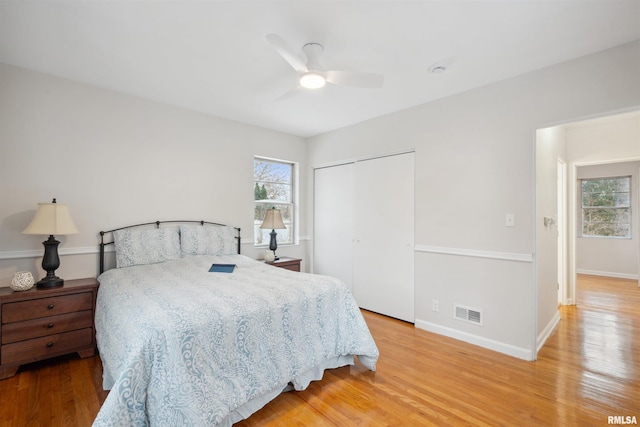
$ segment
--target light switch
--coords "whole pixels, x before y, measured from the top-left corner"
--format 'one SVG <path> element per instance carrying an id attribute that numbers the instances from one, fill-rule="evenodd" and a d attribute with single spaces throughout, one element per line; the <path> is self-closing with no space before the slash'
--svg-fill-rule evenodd
<path id="1" fill-rule="evenodd" d="M 510 227 L 514 227 L 515 225 L 515 215 L 512 213 L 507 213 L 505 216 L 505 226 Z"/>

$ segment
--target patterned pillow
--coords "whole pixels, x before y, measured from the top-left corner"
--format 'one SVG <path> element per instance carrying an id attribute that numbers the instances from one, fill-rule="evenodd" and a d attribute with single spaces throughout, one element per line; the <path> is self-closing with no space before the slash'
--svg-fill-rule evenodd
<path id="1" fill-rule="evenodd" d="M 116 252 L 116 264 L 117 268 L 132 266 L 158 263 L 173 259 L 177 259 L 181 257 L 179 236 L 179 231 L 177 227 L 168 227 L 156 229 L 130 229 L 120 230 L 113 232 Z"/>
<path id="2" fill-rule="evenodd" d="M 184 224 L 180 226 L 180 244 L 183 255 L 209 255 L 232 254 L 237 253 L 235 242 L 234 228 L 230 226 L 215 226 L 188 224 Z"/>

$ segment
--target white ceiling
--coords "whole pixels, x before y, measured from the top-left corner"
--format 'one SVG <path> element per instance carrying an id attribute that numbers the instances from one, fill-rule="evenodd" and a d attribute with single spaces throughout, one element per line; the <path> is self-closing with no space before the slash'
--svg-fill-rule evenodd
<path id="1" fill-rule="evenodd" d="M 640 39 L 640 0 L 544 0 L 336 1 L 242 1 L 128 1 L 0 0 L 0 61 L 177 106 L 296 135 L 308 137 L 595 52 Z M 300 89 L 292 95 L 288 93 L 297 86 L 297 74 L 269 45 L 264 36 L 277 32 L 292 48 L 300 51 L 305 42 L 324 44 L 322 62 L 326 69 L 375 72 L 385 74 L 384 88 L 375 90 L 328 86 L 314 93 Z M 431 74 L 428 67 L 443 60 L 449 65 L 445 74 Z"/>

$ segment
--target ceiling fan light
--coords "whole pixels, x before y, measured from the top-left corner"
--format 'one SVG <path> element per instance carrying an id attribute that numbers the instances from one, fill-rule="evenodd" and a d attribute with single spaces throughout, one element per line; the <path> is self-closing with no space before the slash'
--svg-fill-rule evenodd
<path id="1" fill-rule="evenodd" d="M 300 78 L 300 84 L 304 87 L 310 89 L 317 89 L 323 87 L 326 83 L 326 79 L 322 74 L 314 72 L 308 72 L 303 74 Z"/>

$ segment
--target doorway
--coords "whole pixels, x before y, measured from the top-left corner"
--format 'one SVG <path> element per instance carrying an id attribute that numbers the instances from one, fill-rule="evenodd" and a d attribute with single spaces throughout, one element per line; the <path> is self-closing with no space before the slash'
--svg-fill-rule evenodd
<path id="1" fill-rule="evenodd" d="M 537 130 L 536 135 L 536 179 L 535 224 L 534 229 L 536 258 L 535 263 L 536 274 L 535 287 L 537 306 L 535 311 L 537 348 L 540 348 L 559 320 L 557 308 L 559 303 L 563 305 L 576 305 L 576 282 L 578 270 L 576 263 L 579 211 L 577 185 L 577 171 L 579 166 L 590 164 L 635 161 L 640 160 L 640 111 L 636 110 L 614 115 L 564 124 Z M 637 195 L 640 191 L 640 174 L 636 171 L 633 186 L 636 199 L 640 199 Z M 633 238 L 636 243 L 634 250 L 640 250 L 640 235 L 636 224 Z M 556 239 L 550 239 L 552 220 L 550 216 L 555 214 Z M 635 273 L 640 286 L 640 251 L 637 256 Z"/>
<path id="2" fill-rule="evenodd" d="M 638 197 L 633 190 L 638 184 L 638 172 L 640 161 L 608 161 L 589 164 L 579 164 L 576 169 L 577 195 L 576 211 L 577 237 L 574 243 L 576 264 L 576 273 L 616 278 L 638 280 L 638 215 L 637 211 Z M 614 199 L 618 200 L 614 203 L 615 207 L 602 206 L 602 200 Z M 603 215 L 615 216 L 615 221 L 610 223 L 602 223 Z M 584 200 L 592 207 L 584 207 L 586 214 L 582 214 L 580 200 Z M 585 190 L 584 196 L 580 189 L 582 184 L 591 190 Z M 584 220 L 585 236 L 580 233 Z M 613 188 L 604 189 L 616 185 L 615 194 Z"/>

